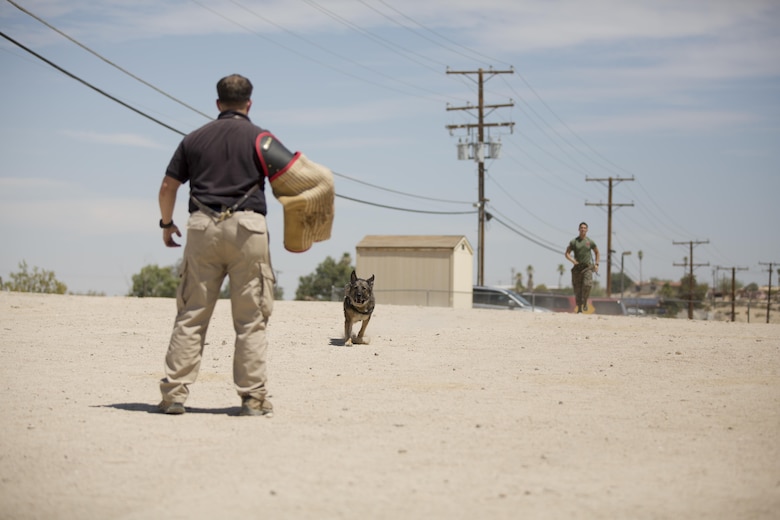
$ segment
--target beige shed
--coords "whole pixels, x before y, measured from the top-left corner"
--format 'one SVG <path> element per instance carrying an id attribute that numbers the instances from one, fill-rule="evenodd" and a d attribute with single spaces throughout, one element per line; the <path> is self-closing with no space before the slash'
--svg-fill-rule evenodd
<path id="1" fill-rule="evenodd" d="M 356 268 L 358 276 L 365 278 L 375 275 L 374 289 L 377 303 L 468 308 L 472 306 L 473 250 L 466 236 L 416 235 L 367 235 L 356 246 Z"/>

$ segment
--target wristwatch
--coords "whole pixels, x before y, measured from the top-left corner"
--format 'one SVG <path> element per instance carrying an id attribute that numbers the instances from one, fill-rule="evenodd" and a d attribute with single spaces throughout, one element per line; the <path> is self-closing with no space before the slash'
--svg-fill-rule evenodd
<path id="1" fill-rule="evenodd" d="M 174 224 L 173 220 L 172 219 L 169 223 L 165 224 L 161 218 L 159 222 L 159 227 L 165 229 L 172 227 Z"/>

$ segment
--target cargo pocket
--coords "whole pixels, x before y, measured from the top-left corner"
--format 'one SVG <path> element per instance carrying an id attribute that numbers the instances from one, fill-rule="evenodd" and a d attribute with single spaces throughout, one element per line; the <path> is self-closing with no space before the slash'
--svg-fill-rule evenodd
<path id="1" fill-rule="evenodd" d="M 240 212 L 243 213 L 233 217 L 238 219 L 238 225 L 251 233 L 265 234 L 267 230 L 266 221 L 262 214 L 251 212 Z"/>
<path id="2" fill-rule="evenodd" d="M 187 283 L 187 272 L 189 264 L 185 255 L 183 259 L 180 267 L 179 276 L 179 282 L 176 295 L 177 309 L 180 311 L 184 307 L 186 299 L 186 292 L 188 288 Z"/>
<path id="3" fill-rule="evenodd" d="M 270 264 L 260 263 L 260 307 L 263 315 L 267 320 L 271 315 L 273 310 L 274 298 L 275 277 Z"/>

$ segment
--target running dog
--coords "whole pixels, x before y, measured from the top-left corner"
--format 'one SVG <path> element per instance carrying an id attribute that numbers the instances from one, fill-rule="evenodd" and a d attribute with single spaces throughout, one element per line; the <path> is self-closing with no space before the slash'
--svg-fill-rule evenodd
<path id="1" fill-rule="evenodd" d="M 374 275 L 367 279 L 358 278 L 354 269 L 351 274 L 350 281 L 345 287 L 344 309 L 345 323 L 345 346 L 352 346 L 354 341 L 355 344 L 369 344 L 369 338 L 363 336 L 372 315 L 375 305 L 375 298 L 373 292 Z M 357 322 L 362 322 L 357 336 L 352 337 L 352 328 Z"/>

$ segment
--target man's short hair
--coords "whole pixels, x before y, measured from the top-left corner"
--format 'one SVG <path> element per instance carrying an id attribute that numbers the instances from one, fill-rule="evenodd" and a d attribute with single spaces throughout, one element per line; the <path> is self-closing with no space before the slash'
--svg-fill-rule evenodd
<path id="1" fill-rule="evenodd" d="M 588 224 L 585 222 L 581 222 L 578 227 L 578 228 L 584 225 L 587 229 L 588 228 Z"/>
<path id="2" fill-rule="evenodd" d="M 241 104 L 250 100 L 251 98 L 253 87 L 250 81 L 246 78 L 237 74 L 232 74 L 219 80 L 217 87 L 218 98 L 221 103 L 229 105 Z"/>

